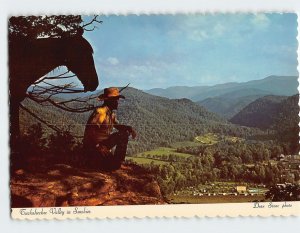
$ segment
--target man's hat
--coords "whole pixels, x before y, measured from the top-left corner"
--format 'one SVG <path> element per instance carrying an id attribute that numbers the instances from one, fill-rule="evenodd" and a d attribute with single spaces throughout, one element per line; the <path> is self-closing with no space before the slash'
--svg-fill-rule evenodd
<path id="1" fill-rule="evenodd" d="M 101 100 L 112 100 L 121 98 L 125 99 L 126 98 L 122 95 L 120 95 L 119 89 L 115 87 L 109 87 L 111 88 L 106 88 L 104 89 L 104 93 L 98 96 L 98 99 Z"/>

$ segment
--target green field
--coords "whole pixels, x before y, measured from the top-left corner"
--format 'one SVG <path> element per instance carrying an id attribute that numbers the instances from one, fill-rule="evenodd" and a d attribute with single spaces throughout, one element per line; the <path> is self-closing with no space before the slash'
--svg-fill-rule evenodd
<path id="1" fill-rule="evenodd" d="M 166 161 L 159 160 L 155 159 L 151 159 L 140 157 L 132 157 L 128 156 L 126 159 L 127 161 L 131 161 L 138 164 L 142 165 L 146 165 L 151 163 L 151 162 L 155 165 L 161 165 L 169 163 Z"/>
<path id="2" fill-rule="evenodd" d="M 225 136 L 220 135 L 211 133 L 208 133 L 203 135 L 197 136 L 194 141 L 190 141 L 178 142 L 174 143 L 168 147 L 159 147 L 155 149 L 148 151 L 143 152 L 132 156 L 128 156 L 127 159 L 141 165 L 150 164 L 152 161 L 156 165 L 161 165 L 170 163 L 171 161 L 168 156 L 172 156 L 173 160 L 172 162 L 177 162 L 175 158 L 179 158 L 183 163 L 185 158 L 186 159 L 192 156 L 191 154 L 175 152 L 177 148 L 186 147 L 196 147 L 202 145 L 209 145 L 207 146 L 213 145 L 221 141 L 225 141 L 236 142 L 243 140 L 243 139 L 237 137 Z"/>
<path id="3" fill-rule="evenodd" d="M 171 195 L 167 196 L 168 201 L 175 204 L 184 203 L 196 204 L 201 203 L 237 203 L 259 201 L 266 201 L 264 195 L 267 189 L 262 186 L 257 186 L 257 185 L 245 182 L 234 182 L 223 180 L 213 182 L 198 184 L 194 186 L 184 188 L 184 189 L 175 191 Z M 188 158 L 192 157 L 195 155 L 176 152 L 177 148 L 190 147 L 195 147 L 203 145 L 206 146 L 211 146 L 220 142 L 224 141 L 232 143 L 238 143 L 245 139 L 240 138 L 209 133 L 196 137 L 194 141 L 187 141 L 174 143 L 168 147 L 160 147 L 131 156 L 127 156 L 126 160 L 142 165 L 148 165 L 152 164 L 160 166 L 173 164 L 173 168 L 180 164 L 188 164 L 189 162 Z M 244 186 L 248 190 L 245 192 L 237 191 L 237 186 Z M 247 164 L 247 166 L 252 167 L 255 165 L 253 164 Z"/>
<path id="4" fill-rule="evenodd" d="M 145 157 L 147 155 L 158 156 L 165 155 L 169 155 L 171 154 L 182 157 L 187 158 L 191 156 L 190 154 L 180 153 L 176 152 L 176 149 L 167 147 L 160 147 L 158 148 L 153 150 L 140 153 L 135 156 L 138 157 Z"/>
<path id="5" fill-rule="evenodd" d="M 238 137 L 228 136 L 220 135 L 218 134 L 208 133 L 206 134 L 197 136 L 196 138 L 195 136 L 195 141 L 203 145 L 213 145 L 221 141 L 225 141 L 232 142 L 234 143 L 243 141 L 244 139 Z"/>
<path id="6" fill-rule="evenodd" d="M 133 156 L 128 156 L 127 155 L 126 160 L 135 162 L 136 163 L 142 165 L 150 164 L 152 161 L 154 165 L 159 165 L 168 164 L 172 161 L 169 161 L 168 159 L 170 155 L 174 158 L 186 159 L 192 156 L 193 155 L 182 153 L 178 153 L 175 148 L 161 147 L 158 148 L 153 150 L 140 153 Z"/>
<path id="7" fill-rule="evenodd" d="M 219 142 L 219 136 L 215 134 L 211 133 L 207 133 L 209 134 L 202 135 L 195 137 L 195 140 L 200 143 L 202 144 L 209 145 L 213 145 Z"/>

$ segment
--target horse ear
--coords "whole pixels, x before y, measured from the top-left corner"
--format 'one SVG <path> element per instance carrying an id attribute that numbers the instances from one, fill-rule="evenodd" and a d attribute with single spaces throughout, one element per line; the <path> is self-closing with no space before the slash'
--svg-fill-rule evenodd
<path id="1" fill-rule="evenodd" d="M 84 29 L 81 27 L 79 27 L 77 31 L 77 36 L 82 36 L 84 32 Z"/>

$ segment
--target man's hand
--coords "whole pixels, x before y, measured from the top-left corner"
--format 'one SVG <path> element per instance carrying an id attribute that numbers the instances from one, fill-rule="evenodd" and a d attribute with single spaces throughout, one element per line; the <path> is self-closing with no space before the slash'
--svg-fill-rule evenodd
<path id="1" fill-rule="evenodd" d="M 131 132 L 130 132 L 133 140 L 134 139 L 135 139 L 137 135 L 136 131 L 131 127 Z"/>
<path id="2" fill-rule="evenodd" d="M 126 126 L 128 127 L 127 130 L 130 134 L 133 140 L 134 139 L 135 139 L 137 135 L 136 131 L 130 126 Z"/>
<path id="3" fill-rule="evenodd" d="M 117 124 L 118 125 L 114 125 L 115 128 L 120 131 L 126 131 L 131 135 L 132 139 L 135 139 L 137 135 L 136 131 L 130 126 Z"/>

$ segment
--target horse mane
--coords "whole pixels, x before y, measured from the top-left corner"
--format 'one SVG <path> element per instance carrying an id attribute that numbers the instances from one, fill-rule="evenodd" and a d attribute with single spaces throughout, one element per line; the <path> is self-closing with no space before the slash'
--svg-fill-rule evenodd
<path id="1" fill-rule="evenodd" d="M 67 44 L 68 45 L 74 43 L 79 42 L 79 45 L 84 47 L 81 48 L 85 50 L 86 51 L 87 51 L 92 54 L 94 53 L 94 51 L 92 47 L 88 41 L 83 37 L 79 35 L 75 35 L 77 36 L 72 36 L 59 38 L 57 39 L 65 40 Z"/>
<path id="2" fill-rule="evenodd" d="M 65 46 L 71 45 L 74 43 L 78 42 L 78 46 L 79 45 L 86 51 L 87 51 L 92 54 L 94 53 L 94 51 L 92 47 L 88 41 L 83 37 L 80 35 L 76 35 L 74 36 L 69 36 L 49 38 L 45 38 L 31 39 L 24 37 L 10 37 L 8 41 L 13 44 L 12 49 L 14 49 L 14 46 L 18 46 L 24 47 L 24 43 L 28 43 L 33 45 L 40 42 L 42 43 L 44 42 L 57 41 L 64 42 L 62 43 L 56 43 L 58 44 L 62 44 Z"/>

